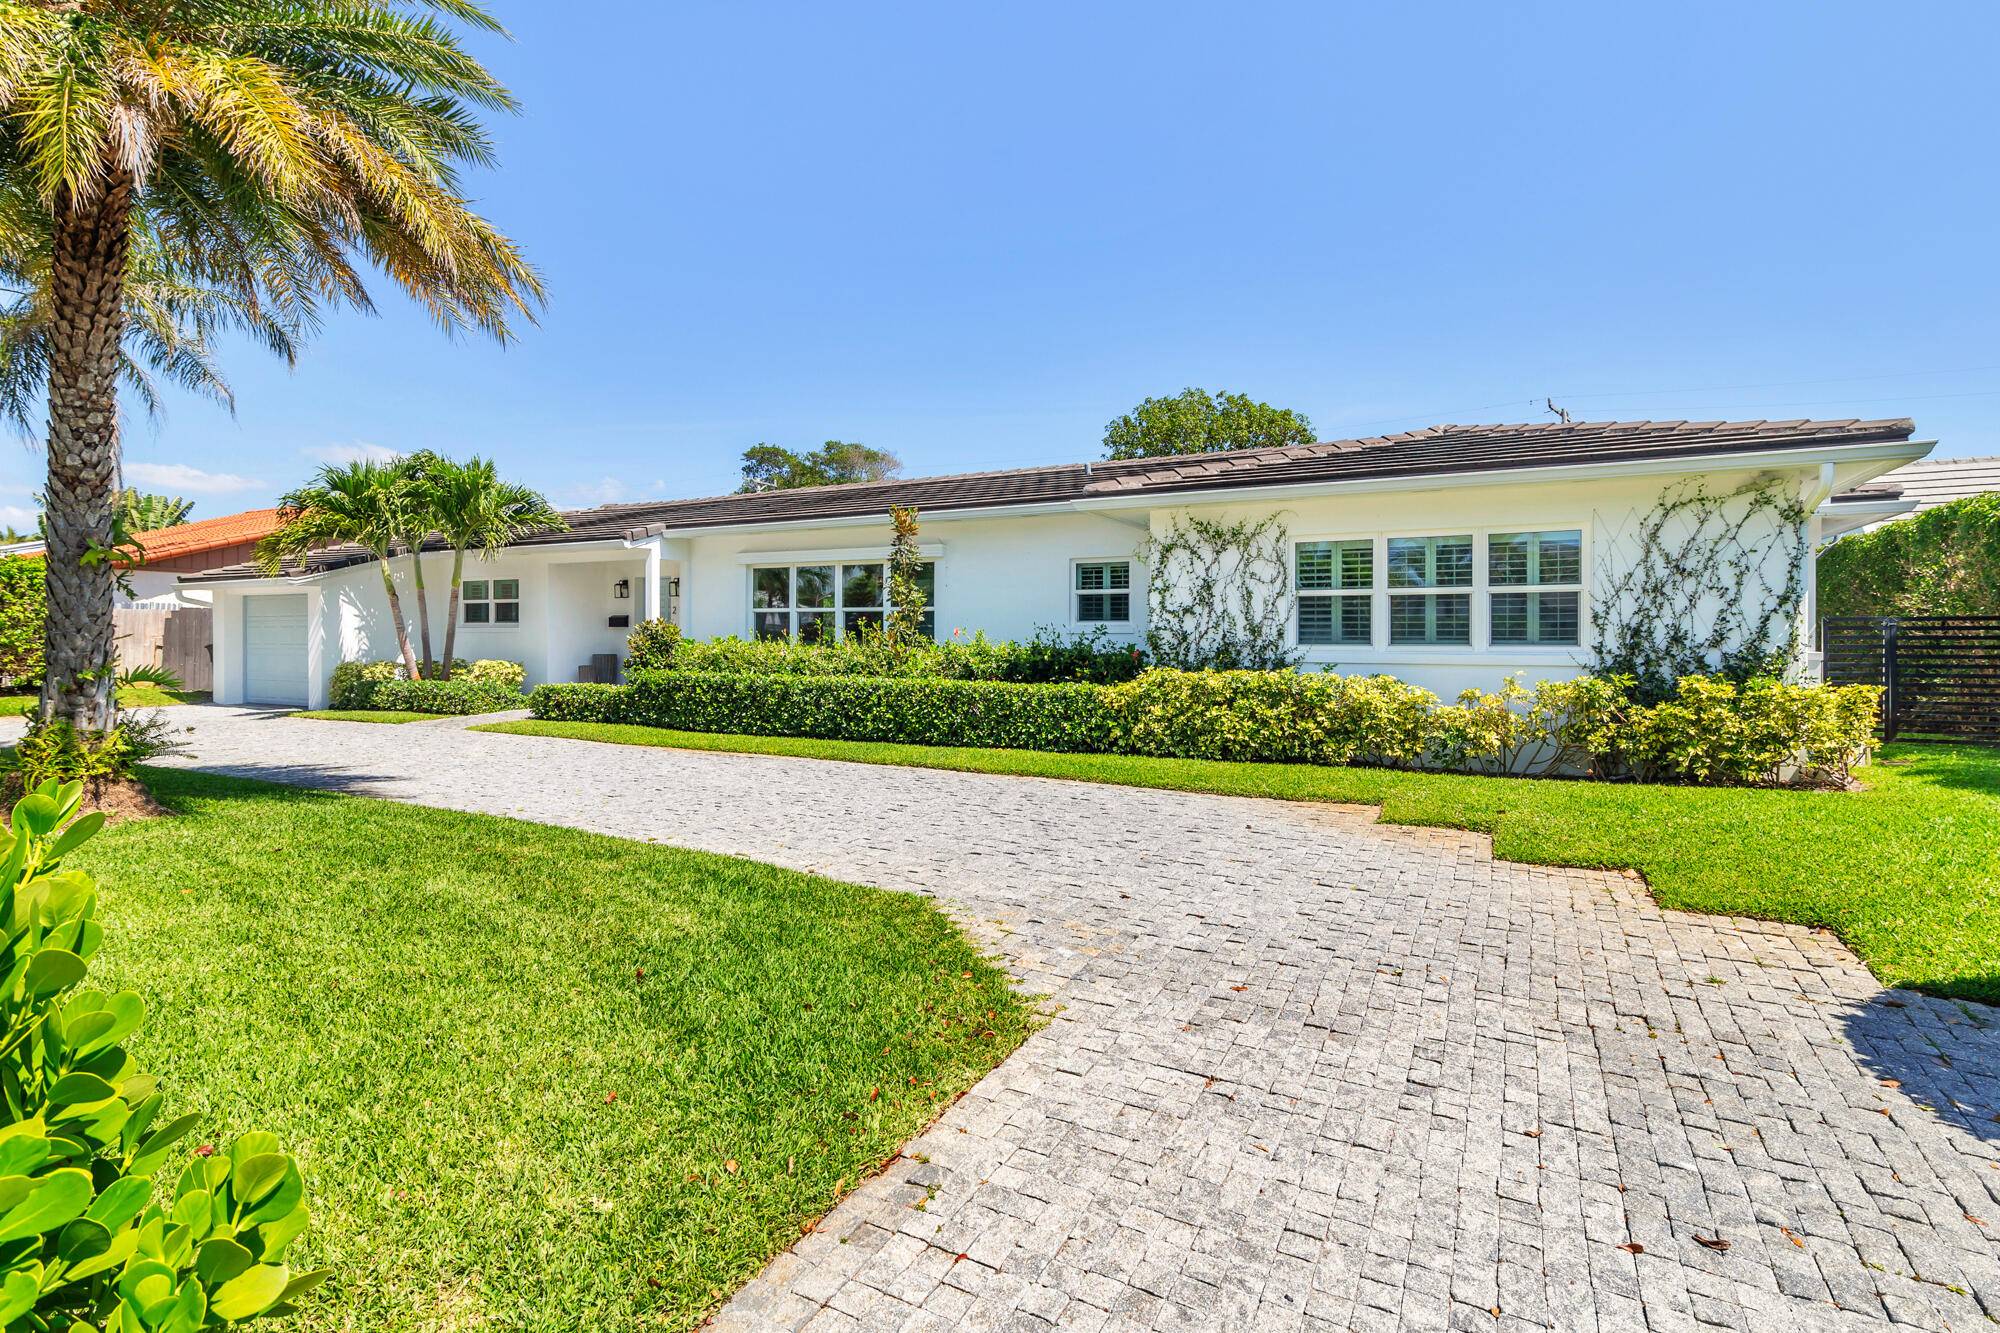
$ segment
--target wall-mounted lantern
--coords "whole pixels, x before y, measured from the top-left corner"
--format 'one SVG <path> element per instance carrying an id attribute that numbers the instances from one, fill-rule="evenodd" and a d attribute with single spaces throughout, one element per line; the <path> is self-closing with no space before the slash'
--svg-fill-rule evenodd
<path id="1" fill-rule="evenodd" d="M 631 587 L 630 580 L 622 578 L 614 583 L 614 597 L 618 599 L 629 599 L 631 595 Z"/>
<path id="2" fill-rule="evenodd" d="M 667 582 L 667 589 L 670 597 L 679 597 L 681 590 L 681 581 L 679 577 L 672 577 Z"/>

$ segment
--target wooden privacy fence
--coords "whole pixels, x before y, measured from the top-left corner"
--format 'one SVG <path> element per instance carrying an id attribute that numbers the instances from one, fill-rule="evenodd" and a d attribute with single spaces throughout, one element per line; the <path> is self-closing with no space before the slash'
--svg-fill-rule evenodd
<path id="1" fill-rule="evenodd" d="M 1882 728 L 1884 739 L 1952 738 L 2000 743 L 2000 617 L 1828 617 L 1822 622 L 1821 639 L 1827 681 L 1832 684 L 1867 683 L 1883 687 Z"/>
<path id="2" fill-rule="evenodd" d="M 178 675 L 187 691 L 210 691 L 214 685 L 211 643 L 212 611 L 206 608 L 166 607 L 118 607 L 113 612 L 118 662 L 121 669 L 147 665 L 163 666 Z"/>

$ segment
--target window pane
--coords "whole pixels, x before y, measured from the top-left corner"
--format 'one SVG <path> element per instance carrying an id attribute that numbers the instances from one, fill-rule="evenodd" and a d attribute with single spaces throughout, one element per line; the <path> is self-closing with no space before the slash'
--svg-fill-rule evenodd
<path id="1" fill-rule="evenodd" d="M 1495 586 L 1516 586 L 1530 583 L 1530 552 L 1532 539 L 1530 534 L 1495 534 L 1489 538 L 1489 582 Z"/>
<path id="2" fill-rule="evenodd" d="M 936 641 L 936 615 L 934 611 L 926 610 L 919 618 L 919 633 L 927 640 Z"/>
<path id="3" fill-rule="evenodd" d="M 862 625 L 868 625 L 879 631 L 883 625 L 884 615 L 879 611 L 846 611 L 844 617 L 843 633 L 854 634 Z"/>
<path id="4" fill-rule="evenodd" d="M 1334 560 L 1333 543 L 1327 542 L 1299 543 L 1296 549 L 1297 588 L 1300 592 L 1331 589 L 1334 585 Z M 1309 642 L 1304 637 L 1304 622 L 1302 610 L 1301 629 L 1301 642 Z"/>
<path id="5" fill-rule="evenodd" d="M 1581 531 L 1543 533 L 1539 535 L 1539 575 L 1537 582 L 1544 584 L 1581 583 Z"/>
<path id="6" fill-rule="evenodd" d="M 1374 544 L 1371 540 L 1337 542 L 1337 586 L 1343 589 L 1369 589 L 1373 587 L 1373 562 Z"/>
<path id="7" fill-rule="evenodd" d="M 798 637 L 801 642 L 814 643 L 831 640 L 834 636 L 834 613 L 830 611 L 799 612 L 798 619 Z"/>
<path id="8" fill-rule="evenodd" d="M 1492 639 L 1494 643 L 1528 643 L 1528 605 L 1530 595 L 1525 593 L 1497 593 L 1492 596 Z"/>
<path id="9" fill-rule="evenodd" d="M 883 603 L 883 566 L 879 564 L 864 565 L 845 565 L 842 571 L 841 605 L 845 608 L 860 607 L 881 607 Z"/>
<path id="10" fill-rule="evenodd" d="M 1396 588 L 1451 587 L 1472 586 L 1473 549 L 1471 536 L 1425 538 L 1390 538 L 1388 545 L 1388 565 L 1389 587 Z"/>
<path id="11" fill-rule="evenodd" d="M 469 624 L 482 624 L 489 623 L 490 617 L 490 604 L 484 601 L 463 603 L 464 623 Z"/>
<path id="12" fill-rule="evenodd" d="M 520 604 L 516 602 L 493 602 L 495 623 L 512 624 L 518 624 L 520 619 Z"/>
<path id="13" fill-rule="evenodd" d="M 752 608 L 782 608 L 790 605 L 790 570 L 786 568 L 758 568 L 753 571 L 753 583 Z"/>
<path id="14" fill-rule="evenodd" d="M 760 640 L 781 640 L 789 637 L 790 614 L 785 612 L 758 612 L 753 616 L 755 637 Z"/>
<path id="15" fill-rule="evenodd" d="M 1338 599 L 1339 613 L 1336 642 L 1343 644 L 1368 644 L 1372 642 L 1372 611 L 1373 599 L 1369 596 L 1346 596 Z"/>
<path id="16" fill-rule="evenodd" d="M 1082 593 L 1077 596 L 1076 620 L 1081 623 L 1103 622 L 1107 620 L 1107 597 L 1101 593 Z"/>
<path id="17" fill-rule="evenodd" d="M 1089 592 L 1102 591 L 1106 588 L 1106 566 L 1101 564 L 1080 564 L 1076 567 L 1076 590 Z"/>
<path id="18" fill-rule="evenodd" d="M 1107 574 L 1108 587 L 1112 590 L 1130 590 L 1130 567 L 1128 562 L 1118 562 L 1104 566 Z"/>
<path id="19" fill-rule="evenodd" d="M 1121 592 L 1108 595 L 1106 599 L 1107 607 L 1107 619 L 1111 622 L 1125 622 L 1130 620 L 1130 594 Z"/>
<path id="20" fill-rule="evenodd" d="M 493 581 L 493 595 L 496 600 L 519 600 L 519 581 L 515 579 L 502 579 Z"/>
<path id="21" fill-rule="evenodd" d="M 462 598 L 467 601 L 483 601 L 488 599 L 488 583 L 483 580 L 467 580 L 462 585 Z"/>
<path id="22" fill-rule="evenodd" d="M 917 579 L 917 583 L 925 598 L 926 605 L 934 605 L 936 598 L 936 566 L 934 562 L 924 562 L 920 567 Z"/>
<path id="23" fill-rule="evenodd" d="M 834 604 L 834 570 L 832 566 L 804 566 L 795 571 L 795 594 L 797 606 L 831 608 Z"/>
<path id="24" fill-rule="evenodd" d="M 1573 645 L 1580 641 L 1580 593 L 1543 592 L 1494 594 L 1492 638 L 1495 643 Z"/>
<path id="25" fill-rule="evenodd" d="M 1326 645 L 1334 642 L 1334 598 L 1326 596 L 1301 596 L 1298 600 L 1298 642 L 1302 645 Z"/>
<path id="26" fill-rule="evenodd" d="M 1390 637 L 1393 644 L 1421 644 L 1462 645 L 1470 642 L 1470 596 L 1466 594 L 1410 595 L 1391 597 Z"/>
<path id="27" fill-rule="evenodd" d="M 1538 608 L 1538 641 L 1545 644 L 1576 645 L 1580 640 L 1580 593 L 1547 593 L 1537 594 Z"/>

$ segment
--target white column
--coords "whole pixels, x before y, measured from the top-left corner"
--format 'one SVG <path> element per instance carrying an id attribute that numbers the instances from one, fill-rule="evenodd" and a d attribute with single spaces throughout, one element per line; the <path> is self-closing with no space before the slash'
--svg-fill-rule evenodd
<path id="1" fill-rule="evenodd" d="M 661 618 L 663 604 L 661 542 L 657 537 L 645 544 L 644 609 L 644 619 L 649 621 Z"/>

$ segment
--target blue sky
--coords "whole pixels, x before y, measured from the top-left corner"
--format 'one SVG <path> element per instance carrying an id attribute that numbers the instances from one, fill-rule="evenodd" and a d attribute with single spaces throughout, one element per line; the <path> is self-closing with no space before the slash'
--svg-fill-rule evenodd
<path id="1" fill-rule="evenodd" d="M 543 267 L 553 296 L 543 321 L 508 348 L 446 339 L 393 299 L 379 318 L 339 315 L 295 371 L 233 349 L 238 415 L 177 398 L 162 422 L 128 425 L 128 479 L 195 498 L 203 515 L 266 503 L 324 457 L 421 447 L 490 454 L 563 505 L 730 490 L 741 449 L 761 440 L 803 448 L 836 437 L 894 449 L 914 474 L 1095 457 L 1105 422 L 1146 396 L 1202 384 L 1305 410 L 1326 438 L 1445 422 L 1541 419 L 1546 394 L 1581 418 L 1912 415 L 1943 454 L 2000 453 L 2000 169 L 1993 166 L 2000 88 L 1989 71 L 2000 15 L 1991 4 L 1218 4 L 796 5 L 599 1 L 588 23 L 548 0 L 494 0 L 517 40 L 478 46 L 525 101 L 525 114 L 497 124 L 503 166 L 474 183 L 482 205 Z M 19 519 L 42 469 L 38 450 L 0 445 L 0 520 Z"/>

